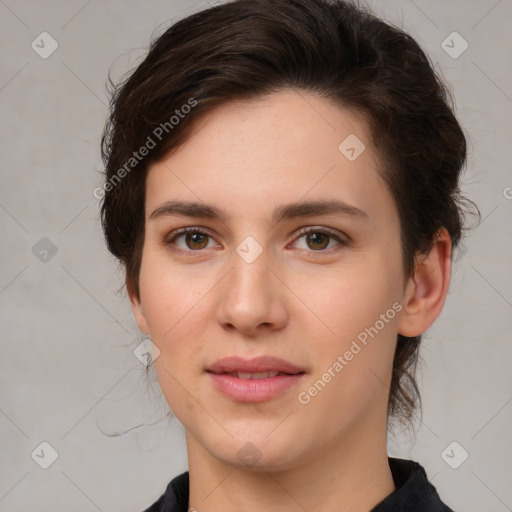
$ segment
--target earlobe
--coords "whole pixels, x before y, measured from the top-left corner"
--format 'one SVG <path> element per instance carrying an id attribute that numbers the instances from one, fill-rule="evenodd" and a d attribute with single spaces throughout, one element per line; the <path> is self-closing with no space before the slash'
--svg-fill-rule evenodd
<path id="1" fill-rule="evenodd" d="M 145 334 L 149 335 L 150 334 L 145 315 L 142 305 L 139 298 L 134 295 L 130 294 L 130 300 L 133 313 L 138 326 L 140 331 Z"/>
<path id="2" fill-rule="evenodd" d="M 446 229 L 442 228 L 437 232 L 436 240 L 429 253 L 419 255 L 416 262 L 414 275 L 408 281 L 404 295 L 404 306 L 398 324 L 398 333 L 404 336 L 414 337 L 424 333 L 440 314 L 446 298 L 449 286 L 451 274 L 451 239 Z"/>

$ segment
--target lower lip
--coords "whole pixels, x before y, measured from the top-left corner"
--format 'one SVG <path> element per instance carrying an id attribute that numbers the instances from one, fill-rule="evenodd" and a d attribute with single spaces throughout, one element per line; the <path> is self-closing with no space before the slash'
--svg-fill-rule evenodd
<path id="1" fill-rule="evenodd" d="M 296 386 L 304 374 L 286 375 L 280 375 L 264 379 L 242 379 L 226 374 L 216 374 L 208 372 L 213 384 L 220 392 L 234 400 L 242 402 L 259 402 L 268 400 L 277 396 Z"/>

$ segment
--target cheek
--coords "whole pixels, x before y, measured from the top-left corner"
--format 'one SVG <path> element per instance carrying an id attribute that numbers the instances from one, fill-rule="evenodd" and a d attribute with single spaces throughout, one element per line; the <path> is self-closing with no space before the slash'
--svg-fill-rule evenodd
<path id="1" fill-rule="evenodd" d="M 345 345 L 378 322 L 379 331 L 392 331 L 395 324 L 396 312 L 392 306 L 400 297 L 400 287 L 396 284 L 400 281 L 395 274 L 400 270 L 386 267 L 379 257 L 364 258 L 364 264 L 341 266 L 335 268 L 324 268 L 310 276 L 302 274 L 301 278 L 293 285 L 293 290 L 305 305 L 300 308 L 308 310 L 306 317 L 297 318 L 298 322 L 308 322 L 310 326 L 309 332 L 312 332 L 312 327 L 317 323 L 318 342 L 327 348 L 342 349 Z M 385 315 L 385 329 L 383 329 L 380 321 L 381 315 Z"/>
<path id="2" fill-rule="evenodd" d="M 388 267 L 388 272 L 383 271 L 383 258 L 377 257 L 365 260 L 365 265 L 353 265 L 345 269 L 340 267 L 337 271 L 320 273 L 315 276 L 313 288 L 311 279 L 302 279 L 300 287 L 294 289 L 316 315 L 308 314 L 308 320 L 298 320 L 310 325 L 299 326 L 300 331 L 309 333 L 309 344 L 314 345 L 315 361 L 314 373 L 303 390 L 311 399 L 312 410 L 317 409 L 319 414 L 337 404 L 332 413 L 341 422 L 359 416 L 373 399 L 385 400 L 389 387 L 389 379 L 393 361 L 398 315 L 402 307 L 397 300 L 400 296 L 395 273 L 400 271 L 399 267 L 394 268 Z M 346 411 L 353 411 L 348 417 Z"/>
<path id="3" fill-rule="evenodd" d="M 151 339 L 160 350 L 160 355 L 155 361 L 155 368 L 160 385 L 170 404 L 184 394 L 179 383 L 185 384 L 189 387 L 195 372 L 199 372 L 200 360 L 201 328 L 199 317 L 202 310 L 201 298 L 207 292 L 207 284 L 187 276 L 176 267 L 171 267 L 160 258 L 147 253 L 141 269 L 140 287 L 142 304 Z"/>
<path id="4" fill-rule="evenodd" d="M 299 407 L 306 415 L 305 420 L 313 431 L 318 418 L 328 418 L 331 425 L 328 429 L 334 433 L 348 429 L 366 415 L 373 411 L 380 415 L 386 410 L 383 404 L 387 403 L 396 337 L 396 311 L 384 292 L 381 296 L 373 289 L 367 292 L 350 293 L 341 286 L 337 290 L 333 288 L 323 304 L 318 303 L 318 307 L 323 307 L 324 319 L 335 334 L 312 335 L 308 343 L 314 347 L 314 371 L 303 387 L 297 391 Z"/>
<path id="5" fill-rule="evenodd" d="M 153 338 L 165 342 L 172 340 L 176 331 L 184 324 L 189 323 L 189 316 L 207 290 L 207 284 L 198 271 L 193 274 L 184 272 L 179 266 L 169 264 L 169 259 L 158 251 L 147 251 L 143 258 L 140 275 L 140 281 L 141 299 L 149 329 Z"/>
<path id="6" fill-rule="evenodd" d="M 147 271 L 152 268 L 166 268 L 162 263 L 148 258 L 145 263 L 145 268 L 141 269 L 141 293 L 146 318 L 152 340 L 159 348 L 160 354 L 154 363 L 156 373 L 162 392 L 172 411 L 187 425 L 187 418 L 201 414 L 198 403 L 190 397 L 200 396 L 198 384 L 201 369 L 202 347 L 204 340 L 204 305 L 201 300 L 212 285 L 198 279 L 193 279 L 172 268 L 154 273 Z"/>

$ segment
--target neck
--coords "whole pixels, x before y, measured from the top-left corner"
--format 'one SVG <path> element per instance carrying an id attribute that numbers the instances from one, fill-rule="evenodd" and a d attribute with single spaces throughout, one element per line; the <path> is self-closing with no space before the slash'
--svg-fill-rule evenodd
<path id="1" fill-rule="evenodd" d="M 292 510 L 314 512 L 333 510 L 344 512 L 367 512 L 394 491 L 395 487 L 387 458 L 385 429 L 381 438 L 376 438 L 375 427 L 365 430 L 360 428 L 348 435 L 344 433 L 343 439 L 337 438 L 325 445 L 322 453 L 317 452 L 312 456 L 305 456 L 300 464 L 284 470 L 246 468 L 218 460 L 200 444 L 190 431 L 186 432 L 188 453 L 190 490 L 189 509 L 204 512 L 212 512 L 220 510 L 227 512 L 254 512 L 264 510 L 270 512 L 288 511 Z"/>

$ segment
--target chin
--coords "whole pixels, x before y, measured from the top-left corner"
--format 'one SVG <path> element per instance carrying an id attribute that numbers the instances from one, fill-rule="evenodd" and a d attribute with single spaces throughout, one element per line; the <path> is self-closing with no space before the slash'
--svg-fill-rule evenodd
<path id="1" fill-rule="evenodd" d="M 258 435 L 253 433 L 232 437 L 229 442 L 225 442 L 209 450 L 212 455 L 223 463 L 237 470 L 244 469 L 250 472 L 277 472 L 287 470 L 295 466 L 299 455 L 295 451 L 297 444 L 296 439 L 293 443 L 287 442 L 294 437 L 281 434 L 280 436 L 272 440 L 267 437 L 268 431 L 264 434 Z"/>

